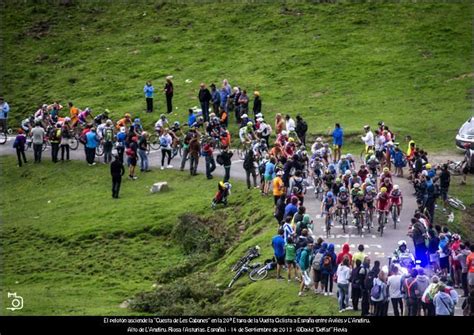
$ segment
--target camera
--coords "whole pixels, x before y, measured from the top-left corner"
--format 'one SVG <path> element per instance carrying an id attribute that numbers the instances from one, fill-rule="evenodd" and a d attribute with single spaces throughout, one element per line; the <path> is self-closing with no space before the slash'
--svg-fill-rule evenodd
<path id="1" fill-rule="evenodd" d="M 23 307 L 23 298 L 15 293 L 17 292 L 12 293 L 8 292 L 8 298 L 11 299 L 11 307 L 7 307 L 6 309 L 8 309 L 12 311 L 19 310 L 21 310 Z"/>

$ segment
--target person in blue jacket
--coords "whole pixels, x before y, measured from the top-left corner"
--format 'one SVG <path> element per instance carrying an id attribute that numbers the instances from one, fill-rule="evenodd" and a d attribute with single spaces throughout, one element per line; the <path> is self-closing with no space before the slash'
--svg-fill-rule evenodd
<path id="1" fill-rule="evenodd" d="M 335 123 L 335 128 L 332 133 L 334 148 L 334 162 L 338 162 L 340 160 L 341 156 L 341 151 L 342 149 L 344 132 L 339 123 Z"/>
<path id="2" fill-rule="evenodd" d="M 146 100 L 147 108 L 147 112 L 149 113 L 153 111 L 153 98 L 154 88 L 152 85 L 151 81 L 147 81 L 145 85 L 143 90 L 144 90 Z"/>
<path id="3" fill-rule="evenodd" d="M 323 285 L 325 289 L 325 296 L 329 295 L 333 295 L 333 277 L 337 269 L 336 260 L 337 256 L 334 251 L 334 244 L 330 243 L 324 256 L 323 261 L 321 268 L 322 277 L 323 281 Z"/>

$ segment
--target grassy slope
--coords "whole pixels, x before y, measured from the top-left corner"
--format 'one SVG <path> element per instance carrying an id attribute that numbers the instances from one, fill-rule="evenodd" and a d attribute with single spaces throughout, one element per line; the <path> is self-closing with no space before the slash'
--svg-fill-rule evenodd
<path id="1" fill-rule="evenodd" d="M 140 292 L 150 290 L 160 271 L 170 270 L 187 262 L 195 256 L 185 256 L 182 248 L 168 236 L 181 213 L 193 212 L 204 217 L 213 217 L 208 205 L 215 191 L 215 181 L 208 181 L 172 171 L 158 171 L 143 175 L 137 182 L 123 181 L 120 201 L 110 197 L 108 168 L 101 165 L 88 169 L 83 162 L 70 162 L 66 166 L 49 162 L 16 169 L 14 157 L 0 157 L 0 164 L 2 189 L 0 194 L 3 224 L 0 233 L 0 242 L 3 255 L 0 281 L 5 292 L 16 292 L 25 298 L 25 306 L 22 312 L 26 315 L 103 315 L 129 314 L 133 312 L 118 307 L 120 303 Z M 247 192 L 244 184 L 235 182 L 230 207 L 215 212 L 216 218 L 225 218 L 225 224 L 243 229 L 240 239 L 221 259 L 210 264 L 203 264 L 199 271 L 210 274 L 208 278 L 223 289 L 230 280 L 229 266 L 250 246 L 260 244 L 265 254 L 261 261 L 272 254 L 269 242 L 275 228 L 271 215 L 271 199 L 262 200 L 258 192 Z M 336 310 L 336 301 L 327 299 L 307 299 L 300 305 L 296 284 L 291 285 L 289 290 L 282 291 L 283 285 L 272 280 L 249 285 L 249 279 L 242 279 L 222 300 L 223 306 L 234 307 L 235 313 L 250 314 L 280 314 L 282 306 L 276 308 L 275 301 L 281 301 L 283 305 L 294 304 L 298 309 L 285 309 L 288 313 L 313 315 L 315 306 L 320 306 L 318 313 L 328 314 Z M 170 193 L 151 195 L 148 190 L 151 184 L 158 180 L 169 180 L 171 187 Z M 261 299 L 250 299 L 256 291 Z M 6 294 L 2 294 L 3 304 L 7 304 Z"/>
<path id="2" fill-rule="evenodd" d="M 250 91 L 257 89 L 262 92 L 265 114 L 271 117 L 277 112 L 300 113 L 308 119 L 311 133 L 325 133 L 336 120 L 341 122 L 347 133 L 359 133 L 362 125 L 383 119 L 400 135 L 412 134 L 428 150 L 451 149 L 458 126 L 472 113 L 470 102 L 472 87 L 471 77 L 458 77 L 472 72 L 472 5 L 467 1 L 454 4 L 330 4 L 215 4 L 121 4 L 106 2 L 78 3 L 71 7 L 36 4 L 8 3 L 2 16 L 4 83 L 2 93 L 12 105 L 13 117 L 17 119 L 33 111 L 36 105 L 58 99 L 62 101 L 73 100 L 81 107 L 92 106 L 97 112 L 110 108 L 116 117 L 128 111 L 141 116 L 149 126 L 158 116 L 144 115 L 142 88 L 146 79 L 153 79 L 159 89 L 165 75 L 174 74 L 176 117 L 184 121 L 187 108 L 196 105 L 197 84 L 201 81 L 219 83 L 224 77 Z M 37 39 L 32 29 L 41 21 L 47 21 L 51 25 L 47 35 Z M 158 110 L 164 111 L 164 99 L 158 95 Z M 193 84 L 185 84 L 185 79 L 193 79 Z M 356 150 L 354 142 L 348 148 Z"/>

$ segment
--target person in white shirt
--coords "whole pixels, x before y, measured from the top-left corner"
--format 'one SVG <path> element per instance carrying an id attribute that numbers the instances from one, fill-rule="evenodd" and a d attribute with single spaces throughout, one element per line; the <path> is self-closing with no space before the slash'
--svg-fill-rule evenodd
<path id="1" fill-rule="evenodd" d="M 367 151 L 371 149 L 374 149 L 374 135 L 370 129 L 370 127 L 369 125 L 365 125 L 364 128 L 366 135 L 362 137 L 361 138 L 364 143 L 365 143 Z"/>
<path id="2" fill-rule="evenodd" d="M 348 306 L 349 302 L 349 282 L 351 275 L 352 271 L 349 265 L 350 263 L 349 257 L 346 255 L 343 259 L 342 263 L 338 266 L 337 271 L 337 280 L 338 292 L 339 312 L 342 312 L 346 310 L 353 309 Z"/>
<path id="3" fill-rule="evenodd" d="M 403 295 L 401 291 L 401 283 L 402 277 L 399 273 L 399 270 L 397 266 L 392 266 L 392 274 L 388 278 L 387 284 L 389 289 L 389 296 L 391 300 L 393 308 L 394 314 L 396 316 L 403 316 Z M 398 310 L 400 306 L 400 311 Z"/>
<path id="4" fill-rule="evenodd" d="M 295 133 L 295 127 L 296 129 L 295 121 L 287 114 L 285 118 L 286 122 L 286 129 L 289 135 L 289 137 L 291 132 Z"/>
<path id="5" fill-rule="evenodd" d="M 171 159 L 171 149 L 172 139 L 171 135 L 169 135 L 167 127 L 163 129 L 163 134 L 161 135 L 159 140 L 162 154 L 161 165 L 161 170 L 165 169 L 164 168 L 165 157 L 168 156 L 168 157 L 167 164 L 168 162 L 167 168 L 171 168 L 174 166 L 170 165 Z"/>

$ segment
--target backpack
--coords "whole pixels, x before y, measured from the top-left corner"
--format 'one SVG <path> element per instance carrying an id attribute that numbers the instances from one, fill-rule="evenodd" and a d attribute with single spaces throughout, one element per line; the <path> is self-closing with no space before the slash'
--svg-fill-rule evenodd
<path id="1" fill-rule="evenodd" d="M 129 147 L 129 148 L 126 149 L 126 155 L 131 157 L 134 156 L 135 153 L 133 149 Z"/>
<path id="2" fill-rule="evenodd" d="M 219 165 L 223 165 L 224 163 L 224 159 L 221 153 L 216 156 L 216 161 Z"/>
<path id="3" fill-rule="evenodd" d="M 79 142 L 84 145 L 87 143 L 87 139 L 86 135 L 88 134 L 85 133 L 83 134 L 79 137 Z"/>
<path id="4" fill-rule="evenodd" d="M 377 281 L 377 283 L 373 285 L 370 292 L 372 300 L 379 301 L 382 297 L 383 290 L 382 285 L 380 285 Z"/>
<path id="5" fill-rule="evenodd" d="M 308 228 L 308 224 L 307 223 L 303 223 L 303 221 L 301 221 L 297 223 L 296 230 L 296 234 L 297 236 L 301 235 L 301 233 L 303 229 L 307 229 Z"/>
<path id="6" fill-rule="evenodd" d="M 296 256 L 295 260 L 298 264 L 299 263 L 301 256 L 301 254 L 304 248 L 303 247 L 299 247 L 301 248 L 298 248 L 296 252 Z"/>
<path id="7" fill-rule="evenodd" d="M 160 146 L 162 147 L 166 147 L 168 146 L 168 142 L 165 137 L 161 136 L 163 137 L 160 137 Z"/>
<path id="8" fill-rule="evenodd" d="M 297 194 L 299 194 L 303 193 L 303 179 L 302 179 L 299 181 L 298 182 L 295 178 L 293 188 L 297 188 Z"/>
<path id="9" fill-rule="evenodd" d="M 321 265 L 323 257 L 323 254 L 319 252 L 314 256 L 312 263 L 312 265 L 313 269 L 318 271 L 321 270 Z"/>
<path id="10" fill-rule="evenodd" d="M 110 128 L 106 128 L 104 131 L 104 138 L 106 142 L 112 142 L 113 138 L 113 130 Z"/>
<path id="11" fill-rule="evenodd" d="M 303 120 L 301 123 L 301 129 L 303 133 L 307 132 L 308 127 L 306 121 Z"/>

